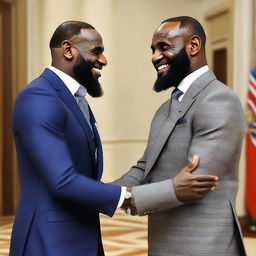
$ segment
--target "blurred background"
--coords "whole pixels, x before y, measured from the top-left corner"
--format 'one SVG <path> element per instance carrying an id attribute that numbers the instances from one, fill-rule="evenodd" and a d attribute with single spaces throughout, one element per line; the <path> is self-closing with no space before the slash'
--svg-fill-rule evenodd
<path id="1" fill-rule="evenodd" d="M 96 99 L 88 99 L 96 117 L 104 148 L 104 172 L 103 181 L 112 181 L 130 168 L 141 156 L 145 148 L 151 120 L 158 106 L 170 97 L 170 90 L 159 94 L 153 92 L 152 88 L 156 77 L 156 73 L 151 63 L 151 51 L 150 47 L 153 32 L 163 19 L 181 15 L 192 16 L 200 21 L 206 30 L 208 63 L 219 79 L 230 86 L 238 95 L 245 110 L 247 95 L 248 79 L 254 60 L 254 53 L 256 38 L 255 27 L 256 0 L 102 0 L 0 0 L 0 219 L 14 215 L 18 203 L 19 189 L 15 150 L 12 139 L 11 130 L 11 116 L 12 106 L 18 92 L 29 82 L 43 72 L 44 68 L 51 65 L 50 51 L 48 46 L 51 35 L 59 24 L 67 20 L 81 20 L 92 24 L 102 35 L 108 64 L 103 70 L 100 80 L 104 90 L 104 97 Z M 246 171 L 245 164 L 245 150 L 243 150 L 240 165 L 240 180 L 237 201 L 237 212 L 243 225 L 246 223 L 245 188 Z M 248 247 L 256 253 L 256 238 L 248 238 L 246 243 Z"/>

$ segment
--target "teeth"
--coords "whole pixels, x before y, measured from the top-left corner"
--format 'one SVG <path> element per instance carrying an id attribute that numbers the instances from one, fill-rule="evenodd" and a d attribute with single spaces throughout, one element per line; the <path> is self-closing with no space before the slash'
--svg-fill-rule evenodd
<path id="1" fill-rule="evenodd" d="M 167 65 L 169 64 L 165 64 L 160 66 L 156 69 L 159 71 L 169 66 Z"/>
<path id="2" fill-rule="evenodd" d="M 96 68 L 93 68 L 94 71 L 95 69 L 95 71 L 100 73 L 100 69 Z"/>

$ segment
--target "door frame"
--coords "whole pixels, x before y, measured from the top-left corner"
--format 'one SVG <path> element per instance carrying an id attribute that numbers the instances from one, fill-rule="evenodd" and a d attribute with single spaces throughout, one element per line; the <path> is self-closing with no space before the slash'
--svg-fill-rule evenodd
<path id="1" fill-rule="evenodd" d="M 232 0 L 228 0 L 222 4 L 210 9 L 206 11 L 204 15 L 204 19 L 206 23 L 206 34 L 208 35 L 207 42 L 207 58 L 210 66 L 213 67 L 213 54 L 214 50 L 217 50 L 222 48 L 226 48 L 227 50 L 227 85 L 232 88 L 233 86 L 232 84 L 233 80 L 233 46 L 234 30 L 232 25 L 234 22 L 234 3 Z M 225 39 L 221 38 L 217 41 L 212 42 L 209 29 L 210 23 L 213 18 L 223 14 L 227 14 L 228 16 L 228 20 L 230 24 L 229 28 L 233 28 L 227 31 L 226 37 Z"/>
<path id="2" fill-rule="evenodd" d="M 2 85 L 3 91 L 2 89 L 3 96 L 2 94 L 3 99 L 8 100 L 7 115 L 3 117 L 3 108 L 1 108 L 2 113 L 0 115 L 1 120 L 0 127 L 0 133 L 2 145 L 8 145 L 3 149 L 4 153 L 0 151 L 1 156 L 0 157 L 1 162 L 0 169 L 0 189 L 2 190 L 0 193 L 1 198 L 0 209 L 0 215 L 14 215 L 18 204 L 19 192 L 17 165 L 15 149 L 12 137 L 11 117 L 12 107 L 20 87 L 26 84 L 27 70 L 27 64 L 26 57 L 27 59 L 26 18 L 26 0 L 0 0 L 0 4 L 8 5 L 10 9 L 10 17 L 11 27 L 10 35 L 11 41 L 9 45 L 11 50 L 8 68 L 10 71 L 10 85 Z M 3 86 L 10 86 L 8 95 L 5 91 L 7 91 Z M 6 168 L 4 163 L 7 162 L 8 170 L 2 170 Z M 7 147 L 8 152 L 5 151 Z"/>

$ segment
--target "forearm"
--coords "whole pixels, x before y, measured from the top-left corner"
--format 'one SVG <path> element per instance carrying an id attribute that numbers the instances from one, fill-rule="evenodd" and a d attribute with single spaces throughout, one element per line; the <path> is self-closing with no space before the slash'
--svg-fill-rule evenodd
<path id="1" fill-rule="evenodd" d="M 139 215 L 146 215 L 154 213 L 183 205 L 183 203 L 178 200 L 175 193 L 172 181 L 173 180 L 170 179 L 159 182 L 153 183 L 132 187 L 132 193 L 137 211 Z"/>

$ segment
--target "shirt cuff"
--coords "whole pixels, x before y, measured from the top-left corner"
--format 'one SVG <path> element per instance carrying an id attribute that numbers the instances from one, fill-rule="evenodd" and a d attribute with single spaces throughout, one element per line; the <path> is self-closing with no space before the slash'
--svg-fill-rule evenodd
<path id="1" fill-rule="evenodd" d="M 116 209 L 120 208 L 122 205 L 124 201 L 126 193 L 127 187 L 121 187 L 121 192 L 119 202 Z"/>

